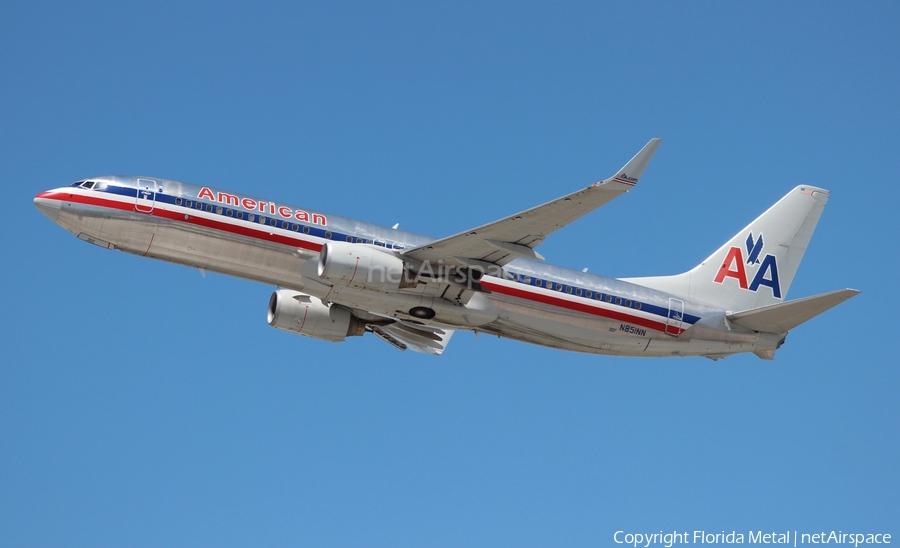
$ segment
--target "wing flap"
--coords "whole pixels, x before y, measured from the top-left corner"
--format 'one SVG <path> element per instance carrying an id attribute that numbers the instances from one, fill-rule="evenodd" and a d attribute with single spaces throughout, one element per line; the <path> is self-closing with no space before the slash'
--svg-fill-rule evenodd
<path id="1" fill-rule="evenodd" d="M 404 322 L 397 322 L 385 325 L 371 325 L 367 328 L 383 340 L 402 350 L 411 349 L 418 352 L 435 355 L 442 355 L 454 332 L 453 330 L 435 328 L 428 326 L 417 326 Z"/>

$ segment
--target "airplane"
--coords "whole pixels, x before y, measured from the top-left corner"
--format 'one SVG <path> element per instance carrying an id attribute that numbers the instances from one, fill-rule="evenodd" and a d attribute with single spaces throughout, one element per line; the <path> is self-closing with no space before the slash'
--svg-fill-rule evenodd
<path id="1" fill-rule="evenodd" d="M 539 206 L 457 234 L 438 239 L 259 198 L 153 177 L 131 176 L 97 176 L 37 194 L 33 202 L 42 213 L 80 239 L 102 247 L 274 285 L 267 312 L 268 324 L 281 330 L 333 342 L 370 333 L 401 350 L 410 349 L 432 355 L 442 354 L 455 330 L 467 330 L 564 350 L 605 355 L 649 357 L 702 356 L 714 360 L 745 352 L 771 361 L 790 330 L 859 293 L 851 288 L 786 302 L 785 298 L 830 192 L 806 184 L 795 188 L 690 271 L 678 275 L 614 279 L 546 263 L 535 249 L 552 233 L 634 188 L 661 142 L 654 137 L 614 176 Z"/>

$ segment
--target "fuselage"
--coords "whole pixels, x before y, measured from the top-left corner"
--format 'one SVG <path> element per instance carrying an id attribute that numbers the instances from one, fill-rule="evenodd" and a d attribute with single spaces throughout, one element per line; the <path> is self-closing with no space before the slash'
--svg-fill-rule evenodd
<path id="1" fill-rule="evenodd" d="M 728 326 L 725 310 L 620 280 L 521 258 L 508 263 L 501 273 L 487 273 L 480 281 L 481 290 L 467 304 L 453 303 L 427 286 L 388 292 L 336 288 L 316 276 L 316 264 L 326 242 L 346 242 L 402 256 L 403 250 L 433 242 L 434 238 L 250 196 L 151 177 L 109 176 L 93 178 L 39 194 L 34 202 L 43 213 L 81 239 L 100 246 L 295 290 L 356 310 L 408 320 L 407 310 L 421 305 L 437 310 L 437 316 L 422 323 L 481 332 L 556 348 L 609 355 L 648 356 L 704 355 L 715 358 L 736 353 L 774 350 L 783 340 L 783 334 L 757 333 Z"/>

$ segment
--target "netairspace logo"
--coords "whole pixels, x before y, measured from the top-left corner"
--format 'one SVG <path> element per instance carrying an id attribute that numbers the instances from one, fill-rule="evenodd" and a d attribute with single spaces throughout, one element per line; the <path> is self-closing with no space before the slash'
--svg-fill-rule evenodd
<path id="1" fill-rule="evenodd" d="M 891 534 L 877 533 L 845 533 L 839 530 L 827 532 L 805 533 L 790 530 L 782 532 L 749 531 L 746 535 L 737 531 L 712 533 L 700 530 L 668 533 L 662 531 L 650 534 L 640 533 L 627 533 L 621 530 L 614 533 L 614 541 L 618 544 L 647 548 L 655 545 L 670 548 L 678 544 L 763 544 L 796 546 L 803 545 L 852 545 L 856 547 L 862 545 L 891 544 Z"/>

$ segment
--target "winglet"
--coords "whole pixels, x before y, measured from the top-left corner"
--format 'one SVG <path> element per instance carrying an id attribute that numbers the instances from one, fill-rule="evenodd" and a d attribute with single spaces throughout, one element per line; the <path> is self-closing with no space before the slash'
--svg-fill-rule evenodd
<path id="1" fill-rule="evenodd" d="M 652 158 L 661 141 L 661 138 L 653 138 L 622 168 L 618 172 L 615 176 L 603 182 L 608 183 L 615 182 L 630 187 L 636 184 Z"/>

